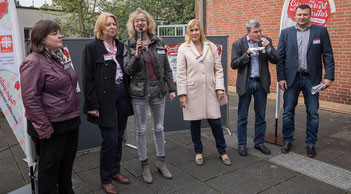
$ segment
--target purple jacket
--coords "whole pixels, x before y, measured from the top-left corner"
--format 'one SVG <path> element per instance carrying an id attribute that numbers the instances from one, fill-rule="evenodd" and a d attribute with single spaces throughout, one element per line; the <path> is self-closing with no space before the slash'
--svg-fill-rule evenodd
<path id="1" fill-rule="evenodd" d="M 54 131 L 51 122 L 59 122 L 68 120 L 80 116 L 79 100 L 79 96 L 76 90 L 77 82 L 77 73 L 71 68 L 65 71 L 62 64 L 57 61 L 52 59 L 50 55 L 44 52 L 42 53 L 32 52 L 23 62 L 20 67 L 20 73 L 22 97 L 27 119 L 31 121 L 36 131 L 41 138 L 51 135 Z"/>

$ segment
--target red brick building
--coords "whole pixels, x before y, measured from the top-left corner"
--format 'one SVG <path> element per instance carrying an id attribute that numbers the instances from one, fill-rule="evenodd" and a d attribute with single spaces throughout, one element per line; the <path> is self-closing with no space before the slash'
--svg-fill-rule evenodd
<path id="1" fill-rule="evenodd" d="M 233 42 L 246 34 L 246 29 L 245 25 L 248 20 L 253 19 L 260 21 L 263 30 L 263 34 L 272 38 L 274 47 L 277 48 L 279 37 L 280 21 L 284 0 L 249 0 L 245 1 L 239 0 L 196 0 L 196 6 L 195 10 L 197 19 L 201 19 L 201 9 L 203 6 L 203 22 L 206 35 L 228 35 L 228 78 L 229 86 L 235 86 L 236 76 L 236 72 L 230 68 L 231 48 Z M 332 86 L 325 91 L 321 91 L 320 99 L 324 101 L 332 102 L 351 105 L 351 1 L 347 0 L 335 0 L 336 11 L 329 22 L 327 27 L 329 32 L 334 53 L 335 65 L 335 80 Z M 271 65 L 270 70 L 272 78 L 271 92 L 276 92 L 276 70 L 275 65 Z"/>

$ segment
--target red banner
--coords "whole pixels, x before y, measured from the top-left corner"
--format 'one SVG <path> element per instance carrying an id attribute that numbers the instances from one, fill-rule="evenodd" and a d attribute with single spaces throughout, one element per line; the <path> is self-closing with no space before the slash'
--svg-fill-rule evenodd
<path id="1" fill-rule="evenodd" d="M 331 11 L 331 7 L 329 1 L 330 0 L 291 0 L 289 1 L 288 10 L 288 17 L 295 21 L 295 13 L 296 7 L 300 5 L 301 4 L 306 4 L 310 6 L 312 14 L 311 15 L 311 23 L 313 24 L 325 26 L 330 19 L 333 13 Z"/>

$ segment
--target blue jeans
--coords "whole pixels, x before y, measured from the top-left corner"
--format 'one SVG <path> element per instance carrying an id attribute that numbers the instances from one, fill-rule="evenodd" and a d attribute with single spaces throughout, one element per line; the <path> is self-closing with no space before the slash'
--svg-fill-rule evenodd
<path id="1" fill-rule="evenodd" d="M 215 138 L 216 144 L 217 149 L 220 154 L 221 155 L 226 154 L 226 143 L 224 138 L 223 131 L 220 119 L 207 119 L 208 122 L 211 127 L 214 138 Z M 196 120 L 190 122 L 191 135 L 193 144 L 194 144 L 194 150 L 196 154 L 202 154 L 203 150 L 203 146 L 201 140 L 201 120 Z"/>
<path id="2" fill-rule="evenodd" d="M 133 108 L 136 125 L 136 141 L 138 152 L 140 162 L 147 159 L 146 145 L 146 124 L 148 108 L 150 106 L 151 113 L 153 121 L 153 125 L 154 139 L 156 150 L 156 155 L 160 157 L 165 156 L 164 137 L 164 121 L 165 101 L 165 97 L 154 96 L 151 94 L 157 94 L 157 86 L 151 86 L 150 90 L 151 95 L 146 96 L 142 98 L 133 98 L 132 101 Z"/>
<path id="3" fill-rule="evenodd" d="M 130 105 L 130 99 L 128 90 L 125 84 L 124 83 L 120 84 L 116 84 L 115 88 L 116 100 L 116 113 L 115 126 L 111 128 L 105 127 L 100 126 L 100 130 L 102 138 L 102 141 L 100 155 L 100 176 L 102 184 L 108 184 L 112 182 L 112 176 L 120 173 L 120 163 L 122 155 L 122 149 L 123 137 L 125 130 L 128 118 L 128 113 Z"/>
<path id="4" fill-rule="evenodd" d="M 294 122 L 295 108 L 298 102 L 298 98 L 301 91 L 303 92 L 305 107 L 306 105 L 307 121 L 306 137 L 305 141 L 307 145 L 313 145 L 317 142 L 317 138 L 319 119 L 318 111 L 319 105 L 319 94 L 311 95 L 311 89 L 313 85 L 308 75 L 306 76 L 301 76 L 297 74 L 293 83 L 292 86 L 287 89 L 284 93 L 284 102 L 283 125 L 283 138 L 284 142 L 292 142 L 293 140 L 295 128 Z"/>
<path id="5" fill-rule="evenodd" d="M 260 81 L 249 80 L 249 85 L 246 92 L 241 96 L 239 96 L 238 113 L 237 129 L 238 145 L 241 146 L 247 146 L 247 126 L 248 112 L 251 100 L 251 96 L 255 97 L 254 98 L 255 122 L 255 133 L 254 142 L 256 146 L 260 145 L 264 143 L 264 139 L 266 128 L 265 113 L 266 111 L 267 95 Z"/>

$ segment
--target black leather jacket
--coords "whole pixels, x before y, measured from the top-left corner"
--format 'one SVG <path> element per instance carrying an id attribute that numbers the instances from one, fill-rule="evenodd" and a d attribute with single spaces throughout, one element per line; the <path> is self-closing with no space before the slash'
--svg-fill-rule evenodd
<path id="1" fill-rule="evenodd" d="M 149 76 L 147 60 L 145 50 L 142 55 L 135 57 L 136 49 L 136 38 L 134 37 L 125 42 L 124 57 L 124 67 L 125 73 L 131 76 L 131 81 L 129 85 L 130 95 L 134 98 L 140 98 L 144 97 L 148 95 L 150 91 Z M 163 97 L 168 92 L 175 92 L 176 90 L 173 79 L 172 72 L 170 68 L 166 50 L 163 43 L 162 39 L 152 34 L 150 43 L 148 47 L 148 51 L 150 51 L 151 56 L 154 68 L 158 83 L 158 89 L 157 94 L 152 94 L 152 96 L 156 96 Z"/>

